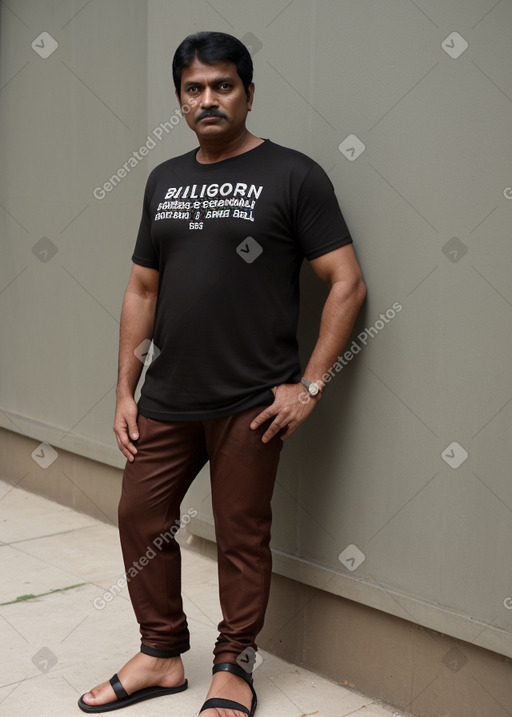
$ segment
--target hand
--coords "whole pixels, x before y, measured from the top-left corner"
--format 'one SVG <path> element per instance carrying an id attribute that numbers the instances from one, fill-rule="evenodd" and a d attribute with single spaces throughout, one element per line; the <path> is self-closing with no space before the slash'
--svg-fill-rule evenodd
<path id="1" fill-rule="evenodd" d="M 137 423 L 138 408 L 136 403 L 132 396 L 127 396 L 123 398 L 118 398 L 117 402 L 113 429 L 116 436 L 119 449 L 128 460 L 129 462 L 133 462 L 137 449 L 131 441 L 138 439 L 139 435 Z"/>
<path id="2" fill-rule="evenodd" d="M 267 443 L 282 429 L 286 429 L 280 437 L 282 441 L 291 435 L 310 414 L 321 397 L 321 392 L 314 397 L 310 396 L 302 383 L 295 384 L 282 384 L 272 389 L 275 397 L 274 402 L 255 417 L 249 427 L 254 430 L 272 417 L 276 417 L 262 437 L 262 442 Z"/>

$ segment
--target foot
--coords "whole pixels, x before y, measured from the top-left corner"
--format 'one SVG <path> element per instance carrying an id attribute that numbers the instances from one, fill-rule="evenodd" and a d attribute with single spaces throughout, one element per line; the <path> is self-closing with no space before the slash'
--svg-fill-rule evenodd
<path id="1" fill-rule="evenodd" d="M 235 701 L 245 706 L 250 710 L 252 699 L 252 693 L 248 684 L 241 678 L 236 675 L 226 672 L 218 672 L 213 675 L 211 687 L 205 699 L 215 698 L 222 698 Z M 247 714 L 234 709 L 211 708 L 213 709 L 207 709 L 200 713 L 200 717 L 247 717 Z"/>
<path id="2" fill-rule="evenodd" d="M 181 657 L 167 658 L 156 658 L 140 652 L 127 662 L 117 674 L 122 685 L 129 695 L 138 690 L 153 686 L 166 687 L 176 687 L 184 683 L 184 669 Z M 87 704 L 93 706 L 103 705 L 118 700 L 110 683 L 107 681 L 97 686 L 83 696 L 83 701 Z"/>

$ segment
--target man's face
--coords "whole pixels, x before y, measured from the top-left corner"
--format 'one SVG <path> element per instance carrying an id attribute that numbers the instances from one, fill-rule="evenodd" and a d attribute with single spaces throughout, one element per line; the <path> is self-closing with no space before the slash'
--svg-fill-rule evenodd
<path id="1" fill-rule="evenodd" d="M 251 109 L 254 90 L 254 84 L 250 84 L 248 98 L 234 63 L 224 62 L 213 65 L 204 64 L 196 58 L 190 66 L 182 70 L 180 105 L 185 108 L 184 113 L 188 126 L 197 134 L 198 139 L 226 141 L 239 135 L 245 127 L 247 113 Z"/>

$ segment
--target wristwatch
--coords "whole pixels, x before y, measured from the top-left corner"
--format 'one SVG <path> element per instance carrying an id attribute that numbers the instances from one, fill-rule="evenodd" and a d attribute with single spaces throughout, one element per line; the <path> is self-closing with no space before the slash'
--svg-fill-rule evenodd
<path id="1" fill-rule="evenodd" d="M 301 380 L 302 383 L 306 388 L 310 396 L 314 397 L 314 396 L 318 395 L 321 391 L 321 390 L 318 384 L 314 382 L 312 382 L 303 377 Z"/>

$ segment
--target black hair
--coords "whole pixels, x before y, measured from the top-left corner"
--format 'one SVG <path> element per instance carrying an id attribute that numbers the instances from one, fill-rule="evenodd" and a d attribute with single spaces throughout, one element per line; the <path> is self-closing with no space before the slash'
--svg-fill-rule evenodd
<path id="1" fill-rule="evenodd" d="M 184 39 L 175 52 L 172 65 L 173 78 L 177 94 L 181 96 L 181 79 L 182 69 L 190 66 L 196 57 L 204 64 L 212 65 L 221 62 L 231 62 L 236 65 L 238 74 L 242 81 L 246 93 L 249 97 L 249 89 L 253 76 L 253 65 L 251 56 L 245 45 L 235 37 L 226 33 L 208 31 L 190 35 Z"/>

